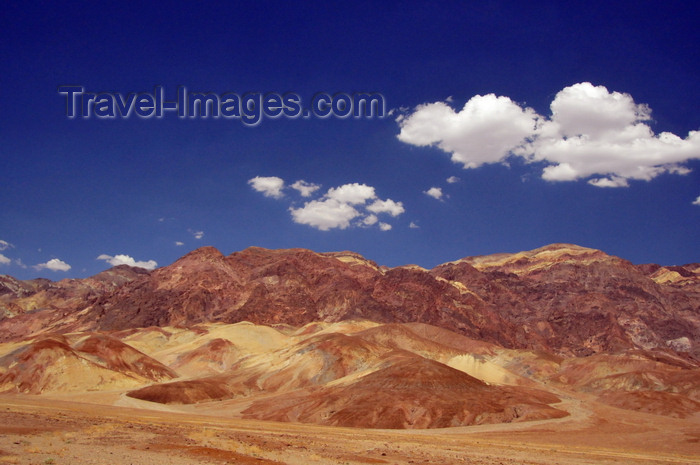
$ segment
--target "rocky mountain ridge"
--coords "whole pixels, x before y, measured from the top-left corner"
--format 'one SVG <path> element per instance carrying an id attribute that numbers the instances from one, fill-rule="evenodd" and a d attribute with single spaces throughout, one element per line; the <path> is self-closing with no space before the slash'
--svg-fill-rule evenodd
<path id="1" fill-rule="evenodd" d="M 637 349 L 670 353 L 694 362 L 700 359 L 700 264 L 679 266 L 637 265 L 594 249 L 567 244 L 554 244 L 530 251 L 462 258 L 427 270 L 417 266 L 384 267 L 353 252 L 318 253 L 303 249 L 271 250 L 253 247 L 225 256 L 211 246 L 194 250 L 170 265 L 151 271 L 120 266 L 83 280 L 65 280 L 54 283 L 44 280 L 22 281 L 0 276 L 0 338 L 6 342 L 49 332 L 122 330 L 155 326 L 189 326 L 200 323 L 249 321 L 258 324 L 299 326 L 317 321 L 334 322 L 351 319 L 363 319 L 384 323 L 426 323 L 504 347 L 544 350 L 570 357 Z"/>

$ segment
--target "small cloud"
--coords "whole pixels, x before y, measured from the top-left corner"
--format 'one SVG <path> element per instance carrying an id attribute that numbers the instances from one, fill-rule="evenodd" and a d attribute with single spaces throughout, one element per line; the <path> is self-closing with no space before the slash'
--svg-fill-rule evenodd
<path id="1" fill-rule="evenodd" d="M 194 231 L 190 229 L 188 229 L 188 233 L 189 232 L 192 234 L 195 239 L 200 240 L 204 236 L 204 232 L 202 231 Z"/>
<path id="2" fill-rule="evenodd" d="M 437 187 L 432 187 L 426 191 L 422 192 L 425 194 L 438 200 L 441 200 L 444 194 L 443 193 L 441 188 Z"/>
<path id="3" fill-rule="evenodd" d="M 26 264 L 23 263 L 21 259 L 16 259 L 15 262 L 16 265 L 24 269 L 26 269 L 28 268 Z"/>
<path id="4" fill-rule="evenodd" d="M 278 199 L 283 197 L 282 189 L 284 188 L 284 180 L 278 177 L 273 176 L 271 177 L 264 177 L 258 176 L 249 180 L 248 182 L 255 191 L 260 192 L 265 196 Z"/>
<path id="5" fill-rule="evenodd" d="M 9 248 L 14 248 L 14 246 L 8 242 L 3 240 L 0 240 L 0 251 L 3 251 Z"/>
<path id="6" fill-rule="evenodd" d="M 11 259 L 8 258 L 2 254 L 0 254 L 0 265 L 8 265 L 11 263 Z"/>
<path id="7" fill-rule="evenodd" d="M 451 184 L 456 183 L 460 181 L 460 178 L 455 176 L 451 176 L 445 180 L 447 181 L 446 182 Z"/>
<path id="8" fill-rule="evenodd" d="M 323 231 L 327 231 L 334 228 L 345 229 L 350 226 L 350 221 L 359 216 L 361 214 L 351 205 L 332 198 L 328 198 L 324 200 L 316 200 L 308 202 L 302 207 L 296 209 L 290 208 L 292 216 L 294 222 L 311 226 Z"/>
<path id="9" fill-rule="evenodd" d="M 364 218 L 364 220 L 362 222 L 364 225 L 369 226 L 376 224 L 378 220 L 377 216 L 373 214 L 371 214 Z"/>
<path id="10" fill-rule="evenodd" d="M 418 223 L 412 222 L 409 224 L 409 228 L 412 229 L 417 229 L 421 227 L 417 224 Z"/>
<path id="11" fill-rule="evenodd" d="M 113 266 L 124 265 L 135 267 L 143 268 L 149 270 L 154 270 L 157 266 L 157 262 L 153 260 L 143 261 L 137 261 L 130 256 L 122 254 L 111 256 L 106 254 L 102 254 L 96 258 L 99 260 L 103 260 Z"/>
<path id="12" fill-rule="evenodd" d="M 699 205 L 700 207 L 700 196 L 698 196 L 692 204 L 695 205 Z"/>
<path id="13" fill-rule="evenodd" d="M 303 206 L 299 207 L 292 205 L 289 209 L 292 219 L 295 223 L 307 225 L 326 232 L 331 229 L 345 229 L 351 227 L 367 227 L 378 223 L 377 215 L 385 213 L 395 217 L 401 214 L 405 211 L 402 203 L 389 199 L 384 200 L 377 197 L 374 187 L 360 183 L 350 183 L 328 189 L 325 194 L 314 200 L 306 201 Z M 276 177 L 257 177 L 247 181 L 254 189 L 270 197 L 279 198 L 283 197 L 282 190 L 285 185 L 283 179 Z M 298 180 L 289 187 L 298 191 L 302 197 L 310 197 L 320 189 L 320 185 L 302 180 Z"/>
<path id="14" fill-rule="evenodd" d="M 365 204 L 368 200 L 376 198 L 375 188 L 364 184 L 354 183 L 350 184 L 346 184 L 336 188 L 329 189 L 325 196 L 329 199 L 336 200 L 343 203 L 352 205 Z"/>
<path id="15" fill-rule="evenodd" d="M 183 246 L 184 244 L 184 242 L 179 241 L 175 241 L 175 246 Z"/>
<path id="16" fill-rule="evenodd" d="M 295 190 L 299 191 L 302 197 L 310 197 L 312 193 L 318 190 L 321 186 L 317 184 L 307 182 L 303 180 L 299 180 L 290 186 Z"/>
<path id="17" fill-rule="evenodd" d="M 392 227 L 390 224 L 382 222 L 380 222 L 379 225 L 381 231 L 388 231 L 392 229 Z"/>
<path id="18" fill-rule="evenodd" d="M 71 269 L 71 266 L 60 259 L 54 258 L 45 263 L 38 264 L 33 267 L 37 270 L 47 269 L 53 271 L 61 271 L 65 272 Z"/>
<path id="19" fill-rule="evenodd" d="M 353 225 L 353 220 L 363 218 L 359 221 L 354 223 L 355 226 L 370 226 L 378 223 L 377 214 L 386 213 L 394 217 L 398 216 L 404 212 L 403 204 L 389 199 L 383 200 L 377 198 L 374 187 L 358 183 L 350 183 L 338 187 L 330 188 L 320 200 L 306 202 L 302 208 L 289 208 L 294 222 L 311 226 L 323 231 L 337 228 L 345 229 Z M 379 223 L 380 229 L 386 228 L 387 223 Z M 372 204 L 366 205 L 369 200 L 373 200 Z"/>
<path id="20" fill-rule="evenodd" d="M 384 200 L 376 199 L 372 204 L 367 207 L 367 210 L 373 213 L 389 213 L 391 216 L 395 217 L 405 212 L 402 202 L 396 202 L 390 199 Z"/>

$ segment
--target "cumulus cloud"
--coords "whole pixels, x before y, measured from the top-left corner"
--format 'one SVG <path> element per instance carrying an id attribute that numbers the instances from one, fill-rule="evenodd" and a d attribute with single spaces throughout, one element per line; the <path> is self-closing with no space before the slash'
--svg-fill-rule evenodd
<path id="1" fill-rule="evenodd" d="M 351 204 L 343 202 L 333 198 L 327 198 L 323 200 L 316 200 L 308 202 L 302 207 L 296 209 L 290 208 L 294 222 L 311 226 L 323 231 L 327 231 L 334 228 L 345 229 L 350 226 L 350 221 L 360 216 L 360 212 L 354 208 Z"/>
<path id="2" fill-rule="evenodd" d="M 0 265 L 8 265 L 11 263 L 11 259 L 8 258 L 2 254 L 0 254 Z"/>
<path id="3" fill-rule="evenodd" d="M 344 229 L 354 225 L 367 227 L 377 224 L 381 230 L 386 231 L 392 228 L 387 222 L 379 222 L 378 215 L 387 214 L 393 217 L 397 217 L 405 211 L 402 203 L 389 199 L 382 200 L 377 197 L 374 187 L 358 183 L 350 183 L 341 186 L 330 188 L 320 199 L 307 202 L 301 207 L 297 208 L 291 207 L 290 211 L 294 222 L 308 225 L 324 231 L 337 228 Z"/>
<path id="4" fill-rule="evenodd" d="M 353 205 L 366 203 L 367 201 L 376 197 L 375 191 L 374 187 L 368 186 L 364 184 L 352 183 L 329 189 L 325 196 L 329 199 L 332 199 L 342 203 Z"/>
<path id="5" fill-rule="evenodd" d="M 699 205 L 700 207 L 700 196 L 698 196 L 693 203 L 693 205 Z"/>
<path id="6" fill-rule="evenodd" d="M 646 104 L 637 104 L 630 95 L 585 82 L 566 87 L 556 95 L 550 106 L 551 116 L 546 118 L 506 97 L 491 95 L 472 97 L 458 113 L 443 101 L 420 105 L 411 113 L 397 119 L 400 127 L 399 139 L 415 146 L 435 146 L 451 154 L 453 162 L 462 164 L 464 168 L 476 168 L 484 164 L 504 162 L 508 156 L 522 157 L 526 162 L 544 162 L 541 178 L 551 181 L 572 181 L 586 178 L 591 185 L 598 187 L 627 187 L 629 180 L 650 180 L 664 173 L 685 174 L 690 171 L 683 163 L 700 157 L 700 131 L 691 131 L 685 139 L 669 132 L 655 134 L 647 123 L 651 118 L 651 110 Z"/>
<path id="7" fill-rule="evenodd" d="M 396 217 L 405 212 L 402 202 L 396 202 L 390 199 L 385 200 L 381 200 L 377 199 L 372 204 L 367 207 L 367 210 L 373 213 L 387 213 L 394 217 Z"/>
<path id="8" fill-rule="evenodd" d="M 283 197 L 282 189 L 284 188 L 284 182 L 281 178 L 273 176 L 269 177 L 256 176 L 248 181 L 248 182 L 255 191 L 260 192 L 265 196 L 278 199 Z"/>
<path id="9" fill-rule="evenodd" d="M 13 248 L 14 246 L 8 242 L 3 240 L 0 240 L 0 251 L 3 251 L 9 248 Z"/>
<path id="10" fill-rule="evenodd" d="M 432 187 L 426 191 L 422 192 L 425 194 L 438 200 L 441 200 L 444 194 L 443 193 L 441 188 L 437 187 Z"/>
<path id="11" fill-rule="evenodd" d="M 149 270 L 154 270 L 157 266 L 157 262 L 153 260 L 143 261 L 137 261 L 129 255 L 119 254 L 112 256 L 106 254 L 102 254 L 97 257 L 97 260 L 102 260 L 108 263 L 113 266 L 124 265 L 135 267 L 143 268 Z"/>
<path id="12" fill-rule="evenodd" d="M 362 224 L 366 226 L 370 226 L 375 224 L 378 222 L 378 218 L 376 215 L 372 214 L 367 216 L 362 220 Z"/>
<path id="13" fill-rule="evenodd" d="M 298 191 L 301 196 L 309 199 L 300 206 L 295 202 L 291 202 L 289 209 L 292 219 L 295 223 L 307 225 L 322 231 L 327 231 L 333 229 L 346 229 L 350 227 L 370 227 L 376 225 L 383 231 L 391 229 L 391 225 L 379 221 L 379 215 L 388 215 L 395 218 L 406 211 L 402 203 L 391 199 L 382 199 L 377 196 L 375 187 L 356 182 L 329 188 L 323 195 L 315 194 L 320 190 L 320 185 L 302 180 L 299 180 L 288 186 Z M 285 185 L 285 181 L 278 177 L 257 177 L 247 181 L 253 188 L 265 195 L 279 199 L 283 198 L 282 191 Z"/>
<path id="14" fill-rule="evenodd" d="M 412 222 L 409 224 L 409 228 L 412 229 L 417 229 L 421 227 L 417 224 L 418 223 Z"/>
<path id="15" fill-rule="evenodd" d="M 65 272 L 71 269 L 70 265 L 59 259 L 55 258 L 50 260 L 45 263 L 38 264 L 33 267 L 37 270 L 47 269 L 53 271 L 61 271 Z"/>
<path id="16" fill-rule="evenodd" d="M 296 190 L 300 193 L 302 197 L 309 197 L 322 186 L 313 183 L 309 183 L 303 180 L 298 180 L 290 186 Z"/>
<path id="17" fill-rule="evenodd" d="M 466 168 L 476 168 L 486 163 L 494 163 L 504 160 L 514 148 L 524 144 L 536 129 L 538 116 L 533 109 L 521 107 L 509 98 L 489 94 L 484 96 L 478 95 L 473 97 L 466 103 L 461 111 L 457 112 L 444 102 L 431 103 L 418 106 L 412 114 L 400 121 L 400 129 L 399 140 L 418 146 L 436 146 L 444 151 L 452 154 L 452 161 L 460 163 Z"/>
<path id="18" fill-rule="evenodd" d="M 460 178 L 455 176 L 451 176 L 445 180 L 447 181 L 446 182 L 451 184 L 456 183 L 460 181 Z"/>
<path id="19" fill-rule="evenodd" d="M 174 242 L 175 246 L 183 246 L 184 244 L 185 243 L 180 241 L 176 241 Z"/>

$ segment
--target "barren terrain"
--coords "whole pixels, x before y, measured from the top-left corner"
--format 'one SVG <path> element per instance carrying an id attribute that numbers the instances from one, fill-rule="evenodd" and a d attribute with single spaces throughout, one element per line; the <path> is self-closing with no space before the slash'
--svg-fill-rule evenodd
<path id="1" fill-rule="evenodd" d="M 308 464 L 418 463 L 527 464 L 700 463 L 700 409 L 693 399 L 698 386 L 698 369 L 651 360 L 648 354 L 624 354 L 565 359 L 530 351 L 505 349 L 425 325 L 383 325 L 364 320 L 278 329 L 248 323 L 201 325 L 190 328 L 150 328 L 99 335 L 76 333 L 0 345 L 0 425 L 0 464 L 159 464 L 163 463 Z M 618 385 L 621 374 L 631 376 L 641 369 L 668 383 L 645 389 L 639 383 Z M 605 396 L 613 392 L 622 397 L 643 393 L 658 399 L 615 408 Z"/>
<path id="2" fill-rule="evenodd" d="M 698 419 L 682 420 L 618 409 L 589 402 L 584 410 L 576 400 L 567 406 L 573 415 L 562 420 L 427 430 L 370 430 L 233 419 L 159 410 L 145 410 L 77 402 L 82 396 L 70 400 L 36 396 L 3 396 L 0 401 L 0 464 L 164 464 L 290 464 L 478 464 L 482 465 L 521 464 L 571 465 L 588 464 L 700 464 L 700 426 Z"/>
<path id="3" fill-rule="evenodd" d="M 253 247 L 225 257 L 213 248 L 202 248 L 153 273 L 121 266 L 86 279 L 64 281 L 0 279 L 0 464 L 225 464 L 337 464 L 388 463 L 555 464 L 700 463 L 700 266 L 635 265 L 599 251 L 563 243 L 526 252 L 466 258 L 427 270 L 414 266 L 385 268 L 350 252 L 320 254 L 300 249 L 273 251 Z"/>

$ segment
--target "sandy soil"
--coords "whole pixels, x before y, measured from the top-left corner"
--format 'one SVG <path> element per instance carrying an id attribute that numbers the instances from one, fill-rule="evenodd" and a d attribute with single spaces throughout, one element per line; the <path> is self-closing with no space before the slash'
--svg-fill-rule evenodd
<path id="1" fill-rule="evenodd" d="M 430 430 L 377 430 L 338 428 L 232 419 L 202 414 L 98 404 L 89 402 L 114 403 L 115 395 L 104 394 L 95 396 L 62 396 L 0 395 L 0 464 L 92 464 L 96 465 L 201 464 L 277 464 L 300 465 L 331 464 L 474 464 L 483 465 L 678 464 L 700 464 L 700 417 L 682 420 L 607 407 L 584 398 L 567 397 L 558 406 L 572 413 L 568 418 L 532 422 Z"/>

